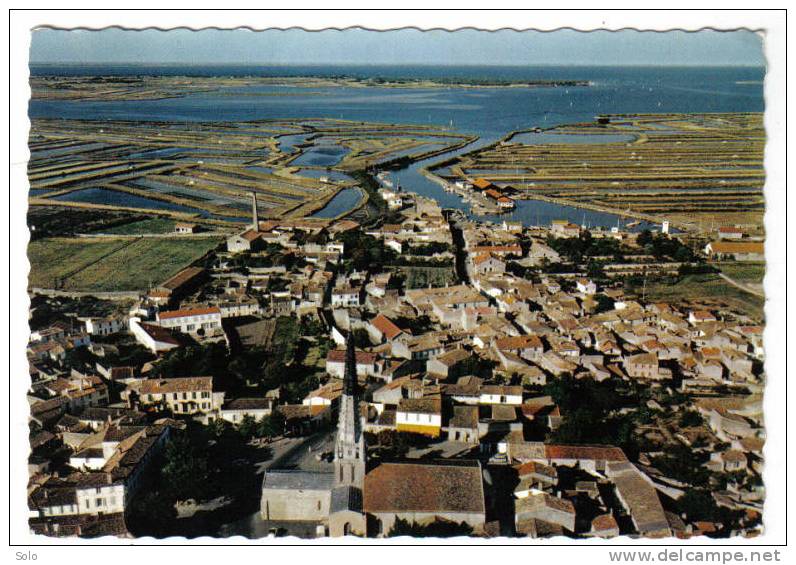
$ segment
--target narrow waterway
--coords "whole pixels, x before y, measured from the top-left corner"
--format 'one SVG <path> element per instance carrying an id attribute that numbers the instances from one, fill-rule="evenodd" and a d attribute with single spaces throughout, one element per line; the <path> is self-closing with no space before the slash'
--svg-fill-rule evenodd
<path id="1" fill-rule="evenodd" d="M 501 140 L 503 136 L 488 136 L 481 138 L 466 146 L 441 155 L 415 162 L 403 169 L 389 172 L 394 184 L 406 191 L 436 200 L 442 208 L 461 210 L 467 217 L 475 220 L 497 222 L 507 221 L 520 222 L 525 226 L 549 226 L 553 220 L 565 220 L 592 228 L 597 227 L 609 228 L 618 227 L 632 231 L 655 228 L 659 225 L 643 221 L 628 227 L 632 219 L 618 214 L 598 211 L 546 201 L 533 199 L 515 200 L 516 208 L 508 213 L 488 215 L 479 215 L 474 213 L 470 204 L 457 193 L 446 191 L 442 185 L 424 175 L 421 169 L 484 147 Z M 592 136 L 588 143 L 601 143 L 604 136 Z"/>

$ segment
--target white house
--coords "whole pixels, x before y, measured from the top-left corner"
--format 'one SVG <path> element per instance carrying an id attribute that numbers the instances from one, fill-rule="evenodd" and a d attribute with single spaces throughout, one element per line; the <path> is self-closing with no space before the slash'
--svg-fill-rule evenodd
<path id="1" fill-rule="evenodd" d="M 333 289 L 331 296 L 331 301 L 332 307 L 360 307 L 360 292 L 359 288 L 350 287 L 349 285 L 344 287 L 337 287 Z"/>
<path id="2" fill-rule="evenodd" d="M 472 260 L 473 271 L 478 274 L 500 273 L 504 273 L 506 268 L 506 263 L 490 254 L 481 254 L 473 257 Z"/>
<path id="3" fill-rule="evenodd" d="M 157 320 L 162 327 L 172 329 L 177 329 L 183 333 L 192 334 L 202 333 L 206 335 L 213 335 L 216 331 L 221 330 L 221 326 L 222 314 L 220 308 L 216 307 L 209 307 L 205 308 L 196 308 L 180 310 L 160 312 L 157 315 Z"/>
<path id="4" fill-rule="evenodd" d="M 597 290 L 596 284 L 592 281 L 588 279 L 583 278 L 579 278 L 576 282 L 576 287 L 577 291 L 583 294 L 591 295 L 596 294 Z"/>
<path id="5" fill-rule="evenodd" d="M 137 317 L 131 317 L 129 320 L 129 330 L 140 344 L 146 347 L 151 351 L 156 354 L 170 350 L 180 346 L 179 341 L 174 338 L 170 331 L 157 325 L 144 323 Z"/>
<path id="6" fill-rule="evenodd" d="M 85 318 L 84 321 L 86 334 L 94 335 L 98 335 L 102 336 L 114 334 L 120 332 L 125 331 L 127 327 L 127 321 L 123 318 L 118 318 L 109 317 L 105 318 Z"/>
<path id="7" fill-rule="evenodd" d="M 125 506 L 125 485 L 122 481 L 109 482 L 106 473 L 90 473 L 76 489 L 76 500 L 79 514 L 108 514 L 124 512 Z"/>
<path id="8" fill-rule="evenodd" d="M 523 390 L 522 386 L 483 385 L 480 391 L 479 400 L 479 404 L 490 404 L 521 405 L 523 398 Z"/>
<path id="9" fill-rule="evenodd" d="M 219 412 L 219 418 L 234 424 L 239 424 L 247 415 L 258 421 L 272 413 L 274 402 L 274 398 L 239 398 L 227 402 L 222 405 Z"/>
<path id="10" fill-rule="evenodd" d="M 132 404 L 131 391 L 136 391 L 141 405 L 164 404 L 175 414 L 189 415 L 214 413 L 219 411 L 224 401 L 224 392 L 217 392 L 213 390 L 213 377 L 184 377 L 182 378 L 158 379 L 146 379 L 122 392 L 122 396 L 127 399 L 128 404 Z"/>
<path id="11" fill-rule="evenodd" d="M 378 376 L 381 372 L 381 365 L 378 361 L 377 355 L 368 352 L 356 351 L 356 370 L 358 376 Z M 328 352 L 326 360 L 326 370 L 329 375 L 342 379 L 345 371 L 345 363 L 346 351 L 341 349 L 335 349 Z"/>
<path id="12" fill-rule="evenodd" d="M 437 398 L 414 398 L 410 399 L 401 399 L 396 410 L 396 428 L 398 431 L 419 433 L 435 437 L 440 435 L 442 423 L 441 406 L 441 399 Z"/>

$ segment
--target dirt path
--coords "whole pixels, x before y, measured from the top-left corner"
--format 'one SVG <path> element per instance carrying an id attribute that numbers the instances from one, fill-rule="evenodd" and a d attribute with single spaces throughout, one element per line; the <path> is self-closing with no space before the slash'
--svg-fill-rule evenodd
<path id="1" fill-rule="evenodd" d="M 759 297 L 765 299 L 765 295 L 764 292 L 754 289 L 735 280 L 731 278 L 723 273 L 719 273 L 719 276 L 724 280 L 730 284 L 743 291 L 748 293 Z"/>

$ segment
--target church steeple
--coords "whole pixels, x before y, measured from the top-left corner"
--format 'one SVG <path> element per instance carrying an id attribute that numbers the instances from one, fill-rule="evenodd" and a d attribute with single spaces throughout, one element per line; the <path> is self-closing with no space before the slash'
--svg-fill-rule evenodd
<path id="1" fill-rule="evenodd" d="M 351 396 L 356 396 L 357 390 L 356 357 L 354 342 L 351 336 L 348 336 L 347 343 L 343 388 L 343 394 Z"/>
<path id="2" fill-rule="evenodd" d="M 356 368 L 356 353 L 352 336 L 350 334 L 347 340 L 346 360 L 343 384 L 343 393 L 340 399 L 340 406 L 335 455 L 335 485 L 345 485 L 361 487 L 364 478 L 365 466 L 365 452 L 362 417 L 360 413 L 359 396 Z"/>

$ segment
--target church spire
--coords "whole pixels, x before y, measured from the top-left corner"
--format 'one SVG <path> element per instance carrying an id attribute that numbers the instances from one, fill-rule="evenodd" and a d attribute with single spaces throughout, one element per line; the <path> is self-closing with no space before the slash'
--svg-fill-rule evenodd
<path id="1" fill-rule="evenodd" d="M 343 393 L 340 399 L 335 461 L 337 486 L 344 485 L 361 487 L 365 470 L 365 451 L 363 430 L 364 426 L 360 409 L 360 403 L 356 367 L 356 354 L 353 337 L 349 332 L 347 342 L 345 370 L 343 382 Z"/>
<path id="2" fill-rule="evenodd" d="M 356 396 L 357 387 L 356 355 L 353 336 L 350 332 L 347 341 L 347 346 L 345 362 L 345 367 L 343 389 L 343 394 L 350 396 Z"/>

